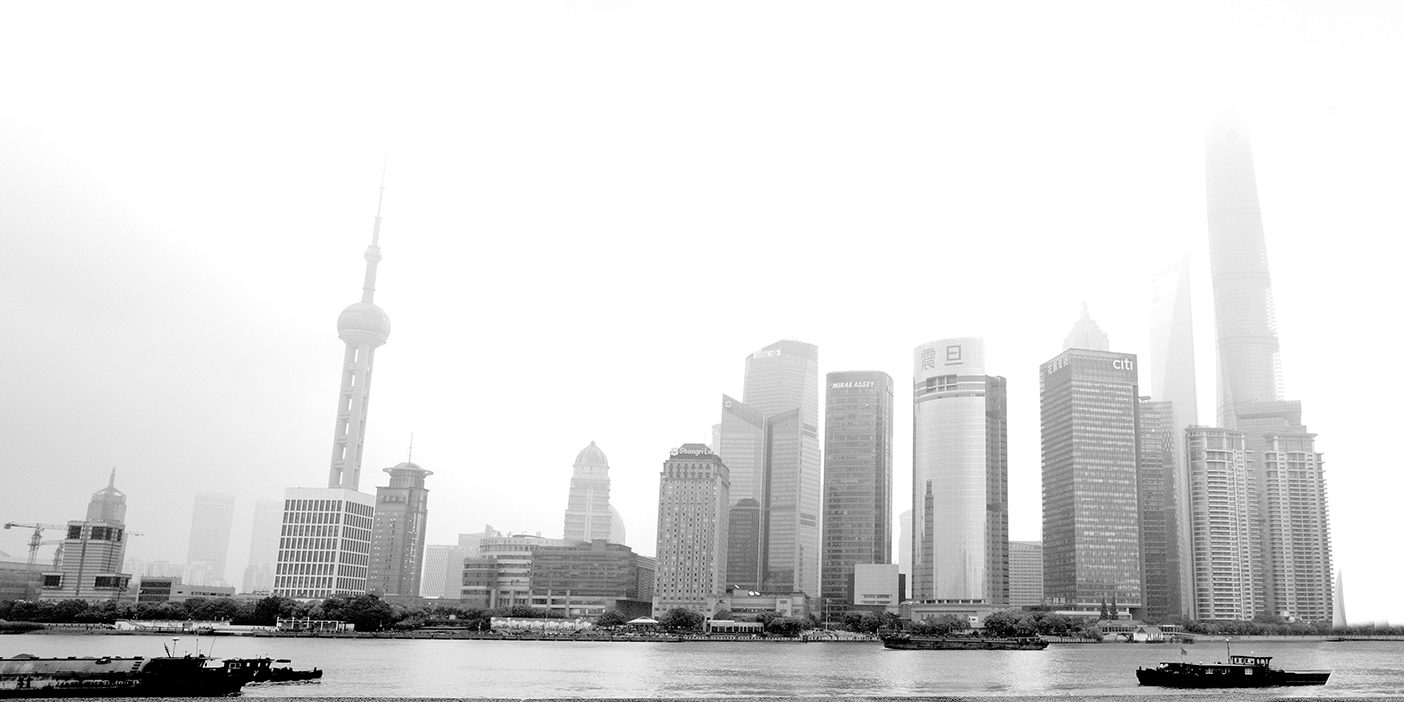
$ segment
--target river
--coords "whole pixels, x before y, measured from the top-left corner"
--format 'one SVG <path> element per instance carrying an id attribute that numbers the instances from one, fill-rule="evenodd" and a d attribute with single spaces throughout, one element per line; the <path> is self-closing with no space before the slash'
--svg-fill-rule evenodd
<path id="1" fill-rule="evenodd" d="M 295 668 L 323 668 L 326 676 L 316 683 L 247 686 L 244 697 L 319 698 L 592 698 L 1022 696 L 1088 697 L 1205 694 L 1139 687 L 1133 671 L 1138 667 L 1181 658 L 1180 645 L 1110 644 L 1054 644 L 1042 651 L 891 651 L 873 643 L 672 642 L 593 642 L 403 639 L 205 638 L 199 640 L 200 651 L 230 657 L 262 655 L 292 659 Z M 1214 699 L 1273 698 L 1404 697 L 1404 642 L 1246 642 L 1234 644 L 1234 653 L 1272 655 L 1276 666 L 1287 669 L 1329 669 L 1335 672 L 1326 686 L 1207 694 Z M 0 636 L 0 656 L 28 653 L 43 656 L 159 656 L 168 638 L 149 636 L 46 634 Z M 1202 643 L 1185 646 L 1187 660 L 1222 660 L 1223 643 Z M 197 640 L 186 636 L 176 644 L 184 652 L 194 652 Z"/>

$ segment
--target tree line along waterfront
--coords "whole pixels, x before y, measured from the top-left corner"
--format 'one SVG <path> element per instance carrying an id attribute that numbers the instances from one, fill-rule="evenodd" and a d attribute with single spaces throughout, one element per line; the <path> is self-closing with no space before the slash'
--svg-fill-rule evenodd
<path id="1" fill-rule="evenodd" d="M 0 601 L 0 634 L 30 631 L 48 624 L 110 625 L 120 620 L 182 622 L 227 622 L 233 625 L 274 627 L 280 619 L 305 619 L 347 622 L 359 633 L 438 631 L 493 633 L 493 618 L 534 619 L 560 619 L 546 610 L 522 605 L 492 609 L 482 609 L 442 604 L 406 605 L 386 601 L 374 595 L 333 597 L 311 602 L 276 596 L 253 599 L 214 597 L 155 603 L 21 600 Z M 1100 641 L 1104 637 L 1096 621 L 1034 608 L 997 612 L 986 617 L 979 634 L 996 637 L 1042 636 L 1058 640 Z M 1323 623 L 1285 622 L 1263 617 L 1253 621 L 1184 622 L 1184 633 L 1203 636 L 1404 636 L 1404 626 L 1361 626 L 1333 627 Z M 872 636 L 902 628 L 917 635 L 973 635 L 967 620 L 949 613 L 909 623 L 888 612 L 851 612 L 828 628 Z M 784 616 L 774 612 L 751 614 L 720 612 L 713 619 L 761 623 L 761 635 L 787 639 L 800 636 L 820 626 L 813 618 Z M 656 629 L 676 633 L 700 633 L 705 630 L 703 617 L 695 611 L 677 607 L 658 617 Z M 574 630 L 557 631 L 565 636 L 590 630 L 616 630 L 628 626 L 628 617 L 612 609 Z"/>

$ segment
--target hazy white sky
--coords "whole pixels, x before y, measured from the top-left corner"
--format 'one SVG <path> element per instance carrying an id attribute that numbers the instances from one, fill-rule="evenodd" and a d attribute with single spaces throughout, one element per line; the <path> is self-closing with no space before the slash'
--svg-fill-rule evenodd
<path id="1" fill-rule="evenodd" d="M 1404 620 L 1396 586 L 1401 567 L 1380 550 L 1404 536 L 1395 513 L 1404 482 L 1386 441 L 1397 428 L 1400 376 L 1380 359 L 1397 346 L 1395 264 L 1404 186 L 1403 5 L 1391 3 L 778 3 L 487 2 L 430 4 L 7 3 L 0 7 L 0 316 L 9 332 L 0 360 L 0 520 L 60 522 L 79 517 L 114 465 L 128 498 L 134 557 L 183 560 L 194 492 L 205 489 L 239 494 L 230 577 L 241 576 L 253 501 L 326 481 L 341 349 L 335 316 L 357 298 L 383 158 L 389 158 L 378 297 L 395 329 L 377 357 L 362 488 L 372 492 L 415 436 L 414 461 L 431 470 L 431 543 L 483 527 L 559 536 L 573 456 L 593 439 L 611 458 L 614 499 L 637 551 L 653 554 L 658 470 L 672 446 L 709 439 L 722 392 L 740 395 L 744 356 L 782 337 L 818 344 L 821 372 L 879 368 L 897 379 L 896 505 L 910 504 L 910 356 L 917 343 L 950 336 L 984 335 L 990 372 L 1009 378 L 1013 538 L 1040 539 L 1037 365 L 1056 354 L 1084 299 L 1118 350 L 1145 354 L 1150 275 L 1187 252 L 1193 264 L 1202 419 L 1213 418 L 1213 341 L 1204 213 L 1202 131 L 1210 114 L 1234 105 L 1252 126 L 1287 385 L 1326 456 L 1336 552 L 1351 620 Z M 22 558 L 26 531 L 0 531 L 0 549 Z"/>

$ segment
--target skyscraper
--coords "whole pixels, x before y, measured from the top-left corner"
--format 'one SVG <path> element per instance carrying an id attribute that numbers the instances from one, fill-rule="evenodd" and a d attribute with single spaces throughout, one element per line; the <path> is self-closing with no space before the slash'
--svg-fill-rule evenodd
<path id="1" fill-rule="evenodd" d="M 1084 302 L 1082 306 L 1082 314 L 1066 338 L 1063 347 L 1066 349 L 1075 348 L 1102 351 L 1110 351 L 1109 337 L 1091 317 L 1087 304 Z"/>
<path id="2" fill-rule="evenodd" d="M 574 463 L 564 520 L 564 538 L 569 541 L 589 542 L 598 539 L 610 539 L 614 518 L 610 503 L 610 487 L 608 459 L 593 441 L 579 453 Z"/>
<path id="3" fill-rule="evenodd" d="M 702 444 L 686 444 L 672 451 L 660 474 L 655 577 L 653 592 L 653 615 L 657 617 L 674 608 L 688 608 L 709 617 L 714 613 L 719 599 L 725 595 L 727 507 L 729 503 L 729 477 L 727 468 L 719 456 Z"/>
<path id="4" fill-rule="evenodd" d="M 323 598 L 338 594 L 360 595 L 366 592 L 375 497 L 358 491 L 364 442 L 374 351 L 388 339 L 391 325 L 387 314 L 373 302 L 377 267 L 382 258 L 378 244 L 384 188 L 382 183 L 372 234 L 372 241 L 364 255 L 366 262 L 362 300 L 345 308 L 337 320 L 339 338 L 346 343 L 327 488 L 286 488 L 284 511 L 273 591 L 275 595 L 302 599 Z"/>
<path id="5" fill-rule="evenodd" d="M 954 338 L 924 344 L 915 348 L 913 378 L 913 509 L 912 598 L 925 601 L 973 600 L 993 604 L 1007 604 L 1009 595 L 1006 385 L 1004 378 L 985 375 L 983 338 Z"/>
<path id="6" fill-rule="evenodd" d="M 230 494 L 201 492 L 195 495 L 186 563 L 187 569 L 187 585 L 224 585 L 229 543 L 235 500 L 235 496 Z"/>
<path id="7" fill-rule="evenodd" d="M 890 564 L 892 548 L 892 484 L 893 380 L 888 374 L 878 371 L 847 371 L 826 374 L 826 393 L 823 495 L 821 593 L 825 601 L 825 616 L 830 619 L 854 606 L 854 574 L 856 564 Z"/>
<path id="8" fill-rule="evenodd" d="M 1172 403 L 1143 397 L 1140 401 L 1137 486 L 1140 520 L 1145 615 L 1153 621 L 1163 621 L 1181 616 L 1181 569 L 1176 491 L 1178 455 L 1175 447 L 1184 434 L 1176 428 Z"/>
<path id="9" fill-rule="evenodd" d="M 277 559 L 283 502 L 267 500 L 259 500 L 255 502 L 249 549 L 248 563 L 245 569 L 242 587 L 244 593 L 271 592 Z"/>
<path id="10" fill-rule="evenodd" d="M 127 535 L 125 522 L 126 500 L 124 493 L 115 489 L 115 468 L 109 479 L 109 485 L 93 494 L 84 520 L 69 521 L 59 570 L 44 572 L 42 596 L 44 600 L 76 599 L 93 601 L 120 599 L 127 588 L 131 575 L 122 571 Z"/>
<path id="11" fill-rule="evenodd" d="M 1188 471 L 1182 436 L 1185 428 L 1198 424 L 1196 378 L 1188 259 L 1183 260 L 1155 276 L 1152 282 L 1149 365 L 1151 370 L 1151 397 L 1171 403 L 1174 429 L 1173 452 L 1173 482 L 1171 486 L 1175 506 L 1177 550 L 1176 558 L 1180 564 L 1178 589 L 1180 594 L 1179 612 L 1194 619 L 1194 592 L 1189 512 Z"/>
<path id="12" fill-rule="evenodd" d="M 1207 211 L 1217 339 L 1218 371 L 1218 425 L 1236 430 L 1239 404 L 1278 400 L 1281 392 L 1279 353 L 1269 272 L 1251 148 L 1245 127 L 1231 120 L 1210 127 L 1206 155 Z"/>
<path id="13" fill-rule="evenodd" d="M 418 596 L 426 542 L 428 492 L 424 479 L 433 473 L 407 461 L 383 470 L 392 477 L 388 486 L 378 487 L 373 522 L 367 589 L 375 594 Z"/>
<path id="14" fill-rule="evenodd" d="M 808 343 L 784 340 L 772 344 L 747 357 L 743 403 L 765 415 L 765 461 L 763 473 L 761 590 L 772 592 L 802 592 L 813 595 L 819 592 L 821 482 L 821 454 L 818 433 L 818 396 L 817 347 Z"/>
<path id="15" fill-rule="evenodd" d="M 1011 541 L 1009 545 L 1010 579 L 1010 605 L 1020 607 L 1043 605 L 1043 556 L 1042 541 Z"/>
<path id="16" fill-rule="evenodd" d="M 1130 354 L 1072 348 L 1043 364 L 1040 382 L 1041 409 L 1042 487 L 1045 596 L 1052 604 L 1095 609 L 1101 604 L 1114 602 L 1121 606 L 1139 606 L 1143 602 L 1137 478 L 1138 454 L 1138 386 L 1135 355 Z"/>
<path id="17" fill-rule="evenodd" d="M 1244 434 L 1232 430 L 1194 425 L 1184 432 L 1192 500 L 1189 511 L 1193 536 L 1192 562 L 1195 608 L 1199 620 L 1249 620 L 1262 610 L 1261 557 L 1257 523 L 1260 519 L 1253 467 L 1249 460 Z"/>
<path id="18" fill-rule="evenodd" d="M 1332 612 L 1330 532 L 1321 455 L 1315 451 L 1314 437 L 1301 422 L 1300 403 L 1282 399 L 1279 351 L 1270 278 L 1251 148 L 1246 127 L 1230 118 L 1211 125 L 1208 131 L 1206 155 L 1207 211 L 1216 320 L 1218 363 L 1218 412 L 1220 426 L 1244 433 L 1248 453 L 1263 463 L 1255 475 L 1259 505 L 1262 515 L 1263 600 L 1266 611 L 1291 619 L 1329 622 Z"/>
<path id="19" fill-rule="evenodd" d="M 761 586 L 761 571 L 763 560 L 763 514 L 767 438 L 765 415 L 758 410 L 728 396 L 722 395 L 722 419 L 713 432 L 716 451 L 728 468 L 730 479 L 728 522 L 727 584 L 749 591 L 758 591 Z"/>

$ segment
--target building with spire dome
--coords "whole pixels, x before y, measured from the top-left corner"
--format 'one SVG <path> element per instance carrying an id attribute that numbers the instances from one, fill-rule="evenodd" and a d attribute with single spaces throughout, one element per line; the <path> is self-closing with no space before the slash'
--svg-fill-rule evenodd
<path id="1" fill-rule="evenodd" d="M 323 599 L 331 596 L 366 594 L 370 566 L 375 497 L 359 491 L 368 406 L 375 350 L 387 341 L 390 331 L 389 317 L 374 301 L 377 268 L 382 256 L 378 245 L 384 189 L 382 178 L 371 242 L 364 255 L 366 263 L 362 299 L 344 309 L 337 320 L 338 336 L 345 344 L 327 488 L 286 488 L 273 595 L 301 599 Z"/>
<path id="2" fill-rule="evenodd" d="M 622 524 L 618 524 L 618 514 L 610 505 L 610 486 L 608 459 L 601 449 L 593 441 L 580 451 L 575 459 L 564 520 L 563 538 L 568 541 L 590 542 L 599 539 L 604 539 L 614 543 L 622 543 Z"/>
<path id="3" fill-rule="evenodd" d="M 115 487 L 115 469 L 112 470 L 108 486 L 92 495 L 84 520 L 69 521 L 66 536 L 62 545 L 62 560 L 58 570 L 43 573 L 42 599 L 49 600 L 69 599 L 95 601 L 121 599 L 132 575 L 121 572 L 127 536 L 125 521 L 126 495 Z"/>
<path id="4" fill-rule="evenodd" d="M 407 460 L 383 471 L 391 476 L 389 486 L 377 488 L 368 579 L 368 590 L 379 595 L 418 596 L 426 542 L 428 490 L 425 486 L 425 478 L 433 473 Z"/>

